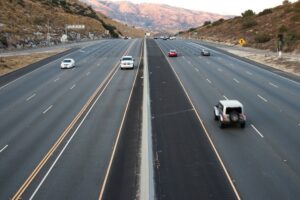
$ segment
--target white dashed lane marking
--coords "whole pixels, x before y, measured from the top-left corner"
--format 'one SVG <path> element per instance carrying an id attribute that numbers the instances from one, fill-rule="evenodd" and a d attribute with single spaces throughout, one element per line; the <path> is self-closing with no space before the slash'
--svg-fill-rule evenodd
<path id="1" fill-rule="evenodd" d="M 258 94 L 257 96 L 265 102 L 268 102 L 268 100 L 263 97 L 262 96 Z"/>
<path id="2" fill-rule="evenodd" d="M 253 75 L 251 72 L 247 71 L 245 72 L 249 75 Z"/>
<path id="3" fill-rule="evenodd" d="M 251 126 L 261 138 L 264 138 L 264 135 L 259 131 L 258 130 L 252 123 Z"/>
<path id="4" fill-rule="evenodd" d="M 53 105 L 50 105 L 44 112 L 43 110 L 43 114 L 46 114 L 51 108 L 52 110 Z"/>
<path id="5" fill-rule="evenodd" d="M 9 145 L 7 145 L 3 147 L 0 151 L 1 154 L 8 146 Z"/>
<path id="6" fill-rule="evenodd" d="M 28 101 L 29 101 L 37 95 L 35 93 L 33 94 L 29 97 L 25 100 Z"/>
<path id="7" fill-rule="evenodd" d="M 76 87 L 75 83 L 70 89 L 71 90 L 75 88 Z"/>
<path id="8" fill-rule="evenodd" d="M 272 87 L 278 88 L 278 86 L 270 82 L 269 81 L 269 85 L 274 86 Z"/>
<path id="9" fill-rule="evenodd" d="M 236 79 L 234 78 L 233 80 L 237 83 L 241 83 Z"/>
<path id="10" fill-rule="evenodd" d="M 205 79 L 211 84 L 212 83 L 209 79 Z"/>

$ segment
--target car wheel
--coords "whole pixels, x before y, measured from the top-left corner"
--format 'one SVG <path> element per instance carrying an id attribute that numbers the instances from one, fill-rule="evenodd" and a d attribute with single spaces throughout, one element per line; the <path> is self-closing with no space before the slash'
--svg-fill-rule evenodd
<path id="1" fill-rule="evenodd" d="M 240 124 L 241 128 L 245 128 L 245 122 L 243 122 L 242 124 L 241 122 L 241 126 Z"/>
<path id="2" fill-rule="evenodd" d="M 214 114 L 214 118 L 217 122 L 218 119 L 218 116 L 216 116 L 215 112 Z"/>
<path id="3" fill-rule="evenodd" d="M 224 125 L 221 121 L 220 123 L 220 127 L 221 129 L 225 128 L 225 123 Z"/>

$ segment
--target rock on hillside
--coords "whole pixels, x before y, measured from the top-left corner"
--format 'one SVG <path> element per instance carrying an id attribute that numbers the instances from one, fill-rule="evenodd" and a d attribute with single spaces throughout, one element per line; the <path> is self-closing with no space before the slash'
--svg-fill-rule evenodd
<path id="1" fill-rule="evenodd" d="M 104 37 L 117 37 L 124 34 L 123 30 L 128 30 L 125 34 L 132 33 L 130 36 L 141 36 L 145 33 L 142 31 L 136 30 L 131 27 L 126 26 L 112 20 L 99 13 L 95 12 L 90 6 L 76 0 L 1 0 L 0 3 L 1 10 L 0 15 L 0 48 L 18 48 L 27 47 L 42 46 L 59 43 L 62 36 L 66 32 L 65 25 L 84 24 L 86 28 L 82 30 L 74 29 L 67 30 L 68 36 L 68 40 L 81 40 L 94 39 Z"/>

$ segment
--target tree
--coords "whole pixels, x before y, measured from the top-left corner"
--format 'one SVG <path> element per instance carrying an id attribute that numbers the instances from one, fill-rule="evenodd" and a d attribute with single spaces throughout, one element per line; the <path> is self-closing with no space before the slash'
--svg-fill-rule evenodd
<path id="1" fill-rule="evenodd" d="M 281 3 L 284 5 L 286 5 L 290 4 L 289 0 L 285 0 Z"/>
<path id="2" fill-rule="evenodd" d="M 243 14 L 242 12 L 242 17 L 247 18 L 245 17 L 250 17 L 255 16 L 255 12 L 249 9 L 250 10 L 246 10 Z"/>

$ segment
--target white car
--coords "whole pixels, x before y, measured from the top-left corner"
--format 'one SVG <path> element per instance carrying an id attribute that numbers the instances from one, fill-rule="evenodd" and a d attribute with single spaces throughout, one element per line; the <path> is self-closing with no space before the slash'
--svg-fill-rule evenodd
<path id="1" fill-rule="evenodd" d="M 220 126 L 220 128 L 224 128 L 226 124 L 227 125 L 234 124 L 239 124 L 241 128 L 245 128 L 246 121 L 246 117 L 244 113 L 244 109 L 242 104 L 239 101 L 235 100 L 220 100 L 218 104 L 215 106 L 214 107 L 214 114 L 215 120 L 219 120 Z"/>
<path id="2" fill-rule="evenodd" d="M 133 69 L 134 67 L 134 61 L 135 61 L 133 57 L 131 56 L 123 56 L 120 60 L 120 68 L 123 69 Z"/>
<path id="3" fill-rule="evenodd" d="M 75 60 L 71 58 L 68 58 L 64 59 L 61 63 L 60 68 L 61 66 L 61 70 L 62 69 L 68 68 L 67 69 L 75 67 Z"/>

